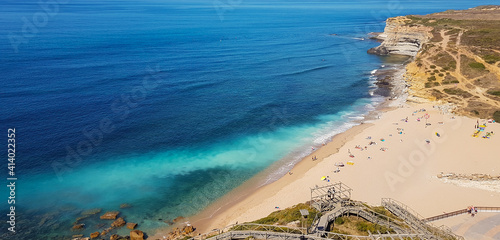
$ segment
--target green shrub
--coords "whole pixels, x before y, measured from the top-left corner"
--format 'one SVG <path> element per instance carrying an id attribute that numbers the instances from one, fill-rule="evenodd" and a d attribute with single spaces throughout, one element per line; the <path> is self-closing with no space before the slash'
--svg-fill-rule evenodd
<path id="1" fill-rule="evenodd" d="M 488 94 L 496 96 L 500 96 L 500 91 L 498 90 L 491 90 L 487 92 Z"/>
<path id="2" fill-rule="evenodd" d="M 275 224 L 284 225 L 288 223 L 302 219 L 302 215 L 300 213 L 300 209 L 307 209 L 309 212 L 309 216 L 307 219 L 307 224 L 310 225 L 314 219 L 317 213 L 318 213 L 316 209 L 310 207 L 308 204 L 301 203 L 289 208 L 285 208 L 287 209 L 280 210 L 273 212 L 266 217 L 252 222 L 252 223 L 263 224 Z"/>
<path id="3" fill-rule="evenodd" d="M 500 123 L 500 109 L 499 111 L 495 111 L 493 115 L 493 118 L 495 121 Z"/>
<path id="4" fill-rule="evenodd" d="M 465 98 L 469 98 L 473 96 L 471 93 L 470 95 L 470 93 L 458 88 L 446 88 L 448 89 L 443 89 L 444 92 L 451 95 L 455 95 L 460 96 Z"/>
<path id="5" fill-rule="evenodd" d="M 335 222 L 336 225 L 341 225 L 345 223 L 347 219 L 343 217 L 339 217 L 337 218 L 336 218 L 334 222 Z"/>
<path id="6" fill-rule="evenodd" d="M 443 77 L 445 75 L 442 73 L 437 74 L 441 77 Z"/>
<path id="7" fill-rule="evenodd" d="M 430 65 L 431 70 L 432 69 L 435 69 L 436 67 L 436 65 Z"/>
<path id="8" fill-rule="evenodd" d="M 430 76 L 432 77 L 428 77 L 428 81 L 435 81 L 436 79 L 436 77 L 434 76 Z"/>
<path id="9" fill-rule="evenodd" d="M 485 68 L 485 66 L 481 63 L 476 62 L 472 62 L 472 63 L 467 64 L 470 65 L 468 66 L 474 69 L 484 70 Z"/>
<path id="10" fill-rule="evenodd" d="M 500 61 L 500 56 L 496 55 L 485 55 L 484 57 L 483 55 L 483 59 L 486 60 L 484 61 L 490 64 L 492 64 L 498 61 Z"/>
<path id="11" fill-rule="evenodd" d="M 278 222 L 279 219 L 275 217 L 271 216 L 267 216 L 269 217 L 265 217 L 255 221 L 252 223 L 263 224 L 273 224 L 277 222 Z"/>

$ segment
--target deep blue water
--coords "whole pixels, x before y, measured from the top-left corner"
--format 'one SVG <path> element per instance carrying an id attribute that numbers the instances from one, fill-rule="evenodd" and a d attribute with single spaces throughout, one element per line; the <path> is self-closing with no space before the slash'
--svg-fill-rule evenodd
<path id="1" fill-rule="evenodd" d="M 287 1 L 262 2 L 246 1 L 88 1 L 78 0 L 44 6 L 35 1 L 4 1 L 0 5 L 0 74 L 2 106 L 0 112 L 1 131 L 7 132 L 8 127 L 16 127 L 16 170 L 17 182 L 16 199 L 18 235 L 1 235 L 2 239 L 61 238 L 73 235 L 69 230 L 73 221 L 82 210 L 97 208 L 116 211 L 121 203 L 130 203 L 133 207 L 122 211 L 128 221 L 137 222 L 143 231 L 165 226 L 164 220 L 193 215 L 220 197 L 278 160 L 283 160 L 285 166 L 274 171 L 270 181 L 284 174 L 293 163 L 335 134 L 347 129 L 382 100 L 370 94 L 373 89 L 369 73 L 384 63 L 382 59 L 366 54 L 366 50 L 379 44 L 365 39 L 368 32 L 382 31 L 386 17 L 410 14 L 425 14 L 453 8 L 460 9 L 476 6 L 470 1 L 326 1 L 307 2 Z M 0 212 L 8 209 L 6 202 L 9 192 L 3 188 Z M 88 219 L 86 234 L 94 230 L 95 219 Z M 7 162 L 1 175 L 7 178 Z M 492 4 L 496 1 L 482 1 L 481 4 Z M 6 149 L 6 134 L 1 134 Z"/>

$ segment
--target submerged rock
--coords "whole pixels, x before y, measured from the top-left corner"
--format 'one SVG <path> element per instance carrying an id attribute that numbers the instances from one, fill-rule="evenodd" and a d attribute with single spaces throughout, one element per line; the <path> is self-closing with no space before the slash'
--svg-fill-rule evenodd
<path id="1" fill-rule="evenodd" d="M 111 224 L 112 227 L 115 228 L 124 226 L 126 222 L 124 220 L 122 217 L 120 217 Z"/>
<path id="2" fill-rule="evenodd" d="M 102 236 L 106 235 L 112 230 L 114 229 L 111 227 L 108 228 L 102 231 L 100 235 Z"/>
<path id="3" fill-rule="evenodd" d="M 95 233 L 91 233 L 90 236 L 91 239 L 95 239 L 95 238 L 99 237 L 100 233 L 98 232 L 93 232 Z"/>
<path id="4" fill-rule="evenodd" d="M 138 230 L 134 230 L 130 232 L 130 239 L 133 240 L 144 240 L 144 233 L 142 231 Z"/>
<path id="5" fill-rule="evenodd" d="M 77 224 L 72 227 L 72 230 L 80 230 L 84 229 L 85 224 L 81 223 L 83 224 Z"/>
<path id="6" fill-rule="evenodd" d="M 124 203 L 120 205 L 121 210 L 122 209 L 129 208 L 133 207 L 131 205 L 127 203 Z"/>
<path id="7" fill-rule="evenodd" d="M 102 219 L 111 220 L 115 220 L 118 215 L 121 212 L 117 211 L 110 211 L 112 212 L 107 212 L 99 218 Z"/>
<path id="8" fill-rule="evenodd" d="M 118 236 L 120 235 L 114 234 L 110 236 L 110 240 L 117 240 L 122 237 Z"/>
<path id="9" fill-rule="evenodd" d="M 137 224 L 138 223 L 134 223 L 130 222 L 126 224 L 128 226 L 125 226 L 129 229 L 133 229 L 132 230 L 136 228 Z"/>
<path id="10" fill-rule="evenodd" d="M 100 213 L 103 210 L 100 208 L 96 208 L 94 209 L 86 210 L 81 213 L 81 215 L 87 216 L 88 215 L 92 215 Z"/>

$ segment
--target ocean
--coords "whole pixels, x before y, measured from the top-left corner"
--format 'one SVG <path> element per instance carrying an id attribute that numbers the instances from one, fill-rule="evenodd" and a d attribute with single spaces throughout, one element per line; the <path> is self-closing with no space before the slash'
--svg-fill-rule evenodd
<path id="1" fill-rule="evenodd" d="M 16 235 L 7 230 L 10 189 L 3 187 L 0 208 L 2 223 L 0 239 L 67 239 L 76 234 L 88 235 L 99 228 L 99 214 L 79 221 L 86 224 L 85 230 L 76 232 L 70 230 L 82 211 L 97 208 L 107 211 L 118 210 L 130 222 L 136 222 L 141 230 L 152 233 L 178 216 L 191 217 L 266 168 L 270 173 L 261 180 L 261 184 L 272 182 L 285 174 L 294 164 L 337 134 L 359 123 L 385 99 L 375 93 L 373 71 L 385 67 L 396 67 L 402 63 L 389 63 L 383 58 L 367 54 L 366 50 L 380 44 L 368 39 L 367 32 L 383 32 L 385 18 L 401 15 L 430 13 L 450 9 L 463 9 L 476 6 L 472 1 L 317 1 L 313 2 L 220 0 L 211 1 L 109 0 L 100 1 L 78 0 L 24 1 L 4 0 L 0 5 L 0 74 L 2 106 L 0 110 L 1 139 L 7 149 L 7 130 L 15 127 L 15 168 L 8 169 L 8 162 L 4 160 L 2 177 L 16 177 L 15 200 Z M 125 202 L 133 207 L 119 209 Z M 481 1 L 481 4 L 492 4 L 496 1 Z M 117 232 L 126 236 L 126 228 Z"/>

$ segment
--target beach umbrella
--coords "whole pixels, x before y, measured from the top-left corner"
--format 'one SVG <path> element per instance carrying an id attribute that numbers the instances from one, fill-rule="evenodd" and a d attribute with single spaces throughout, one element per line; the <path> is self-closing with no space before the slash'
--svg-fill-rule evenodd
<path id="1" fill-rule="evenodd" d="M 324 175 L 322 178 L 321 176 L 321 180 L 326 180 L 326 177 Z"/>

